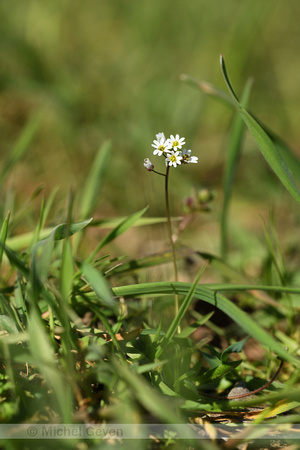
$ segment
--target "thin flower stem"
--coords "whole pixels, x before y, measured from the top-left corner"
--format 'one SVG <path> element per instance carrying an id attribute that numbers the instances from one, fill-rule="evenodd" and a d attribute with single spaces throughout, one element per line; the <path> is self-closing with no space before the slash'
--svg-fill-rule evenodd
<path id="1" fill-rule="evenodd" d="M 151 171 L 157 174 L 165 177 L 166 175 L 162 173 L 158 172 L 154 170 Z"/>
<path id="2" fill-rule="evenodd" d="M 169 176 L 169 170 L 170 166 L 168 164 L 166 168 L 165 181 L 165 198 L 166 212 L 167 220 L 168 236 L 169 238 L 172 257 L 173 262 L 174 274 L 175 281 L 178 281 L 178 274 L 176 260 L 176 256 L 175 252 L 173 239 L 172 234 L 172 229 L 170 212 L 169 203 L 168 182 Z M 178 301 L 178 294 L 175 294 L 175 315 L 179 314 L 178 313 L 179 308 Z M 180 331 L 180 329 L 177 330 Z"/>

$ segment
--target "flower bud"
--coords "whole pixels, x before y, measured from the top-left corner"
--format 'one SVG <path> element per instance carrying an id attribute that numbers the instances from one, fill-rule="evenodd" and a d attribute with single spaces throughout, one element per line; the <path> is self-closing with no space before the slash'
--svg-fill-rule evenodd
<path id="1" fill-rule="evenodd" d="M 215 192 L 212 190 L 205 188 L 203 189 L 201 189 L 198 193 L 198 199 L 200 204 L 204 204 L 212 201 L 215 197 Z"/>
<path id="2" fill-rule="evenodd" d="M 152 171 L 154 170 L 154 166 L 150 160 L 149 158 L 145 158 L 144 161 L 144 166 L 148 171 Z"/>

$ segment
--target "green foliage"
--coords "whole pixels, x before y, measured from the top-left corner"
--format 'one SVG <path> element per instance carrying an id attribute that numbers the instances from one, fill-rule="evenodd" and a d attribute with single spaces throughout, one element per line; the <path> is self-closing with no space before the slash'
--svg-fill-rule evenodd
<path id="1" fill-rule="evenodd" d="M 225 63 L 221 55 L 221 64 L 222 72 L 232 99 L 249 130 L 266 160 L 275 173 L 286 188 L 295 199 L 300 203 L 300 192 L 293 178 L 291 173 L 282 156 L 279 150 L 272 140 L 265 131 L 253 117 L 247 111 L 239 101 L 233 89 L 226 70 Z"/>
<path id="2" fill-rule="evenodd" d="M 299 332 L 295 325 L 300 308 L 296 269 L 292 270 L 286 261 L 273 223 L 264 226 L 266 251 L 255 284 L 244 269 L 233 263 L 229 234 L 231 223 L 229 209 L 238 161 L 243 149 L 244 121 L 256 140 L 266 160 L 292 196 L 300 197 L 289 168 L 291 158 L 284 157 L 274 143 L 277 139 L 246 111 L 251 85 L 246 85 L 242 102 L 237 101 L 222 60 L 222 69 L 231 97 L 210 86 L 208 93 L 224 100 L 238 111 L 232 126 L 224 175 L 224 194 L 221 224 L 223 258 L 197 248 L 196 242 L 190 249 L 177 239 L 175 251 L 180 273 L 190 281 L 171 281 L 166 268 L 172 260 L 169 249 L 163 249 L 151 255 L 149 238 L 142 237 L 142 256 L 129 259 L 118 255 L 117 240 L 133 229 L 141 233 L 145 224 L 149 227 L 165 224 L 164 218 L 144 217 L 149 207 L 112 219 L 88 219 L 102 200 L 103 179 L 107 171 L 111 144 L 106 142 L 97 154 L 76 208 L 75 193 L 71 191 L 67 213 L 63 220 L 56 221 L 61 214 L 52 211 L 57 193 L 55 189 L 41 203 L 40 211 L 31 231 L 14 235 L 11 222 L 14 218 L 15 211 L 5 213 L 0 233 L 1 284 L 0 289 L 0 417 L 3 423 L 143 423 L 181 424 L 212 414 L 243 416 L 245 407 L 253 405 L 264 409 L 254 417 L 259 424 L 266 415 L 277 415 L 274 422 L 282 420 L 279 414 L 299 409 Z M 263 388 L 263 394 L 235 402 L 228 394 L 241 379 L 254 391 Z M 36 125 L 30 125 L 27 138 L 6 168 L 10 171 L 33 137 Z M 266 384 L 278 367 L 277 356 L 285 363 L 285 371 L 278 382 Z M 178 224 L 177 237 L 194 216 L 195 211 L 183 218 L 173 218 L 173 224 Z M 251 359 L 252 348 L 259 348 L 265 355 L 259 360 Z M 175 435 L 166 431 L 163 445 L 172 445 Z M 196 276 L 187 270 L 191 261 L 198 266 Z M 179 312 L 174 315 L 174 300 L 179 297 Z M 100 443 L 95 439 L 85 445 L 91 447 Z M 91 244 L 88 238 L 95 233 Z M 72 217 L 80 216 L 78 223 Z"/>

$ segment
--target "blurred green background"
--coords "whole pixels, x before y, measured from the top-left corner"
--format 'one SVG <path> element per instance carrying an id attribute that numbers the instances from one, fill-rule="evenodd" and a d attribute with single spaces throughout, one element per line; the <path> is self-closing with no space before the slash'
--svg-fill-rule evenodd
<path id="1" fill-rule="evenodd" d="M 226 90 L 219 64 L 219 54 L 223 54 L 235 89 L 240 95 L 248 77 L 254 76 L 250 110 L 296 150 L 300 142 L 300 113 L 299 0 L 280 1 L 276 0 L 231 0 L 211 2 L 204 0 L 173 1 L 92 0 L 85 2 L 77 0 L 32 0 L 7 2 L 0 0 L 0 110 L 1 162 L 5 160 L 25 125 L 34 114 L 41 113 L 41 122 L 37 137 L 27 153 L 6 182 L 6 186 L 15 191 L 20 203 L 41 183 L 47 193 L 58 184 L 63 206 L 70 185 L 79 190 L 84 183 L 98 148 L 107 138 L 112 141 L 112 155 L 95 218 L 128 214 L 150 203 L 149 215 L 164 215 L 162 179 L 144 170 L 143 159 L 152 155 L 151 143 L 156 133 L 164 131 L 166 135 L 177 133 L 186 137 L 187 145 L 199 159 L 199 164 L 176 169 L 171 175 L 172 212 L 179 215 L 182 198 L 194 187 L 208 186 L 219 192 L 216 202 L 216 217 L 221 199 L 222 169 L 233 111 L 179 80 L 180 74 L 185 73 Z M 240 163 L 235 198 L 242 218 L 244 204 L 239 204 L 239 197 L 260 204 L 285 195 L 266 165 L 248 134 L 245 149 Z"/>

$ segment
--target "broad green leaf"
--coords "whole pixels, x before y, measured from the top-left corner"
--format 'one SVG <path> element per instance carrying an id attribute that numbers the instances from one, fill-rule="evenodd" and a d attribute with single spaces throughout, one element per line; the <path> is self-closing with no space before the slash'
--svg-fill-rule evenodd
<path id="1" fill-rule="evenodd" d="M 300 368 L 300 359 L 290 354 L 268 333 L 255 321 L 251 317 L 232 302 L 222 295 L 217 292 L 202 285 L 198 285 L 193 296 L 211 304 L 221 310 L 231 318 L 241 328 L 248 334 L 253 337 L 262 344 L 267 346 L 283 359 L 292 363 Z M 118 287 L 113 288 L 114 295 L 123 296 L 147 296 L 176 294 L 181 295 L 187 295 L 191 289 L 192 283 L 176 282 L 157 282 L 155 283 L 148 283 Z M 299 289 L 296 291 L 299 293 Z"/>
<path id="2" fill-rule="evenodd" d="M 248 338 L 246 338 L 242 340 L 235 343 L 231 345 L 223 351 L 221 355 L 221 359 L 222 363 L 226 363 L 228 358 L 229 354 L 234 353 L 239 353 L 242 351 L 245 344 Z"/>
<path id="3" fill-rule="evenodd" d="M 197 382 L 199 382 L 201 389 L 201 385 L 207 384 L 217 380 L 223 377 L 233 370 L 241 364 L 242 360 L 238 360 L 240 361 L 234 361 L 221 364 L 216 367 L 213 368 L 208 370 L 202 375 L 198 377 L 197 378 Z"/>
<path id="4" fill-rule="evenodd" d="M 265 159 L 283 184 L 296 201 L 300 202 L 300 192 L 292 176 L 290 171 L 275 144 L 264 130 L 252 116 L 246 110 L 239 101 L 233 89 L 230 81 L 227 72 L 222 55 L 220 61 L 222 71 L 227 87 L 239 113 L 240 113 L 254 139 Z"/>

